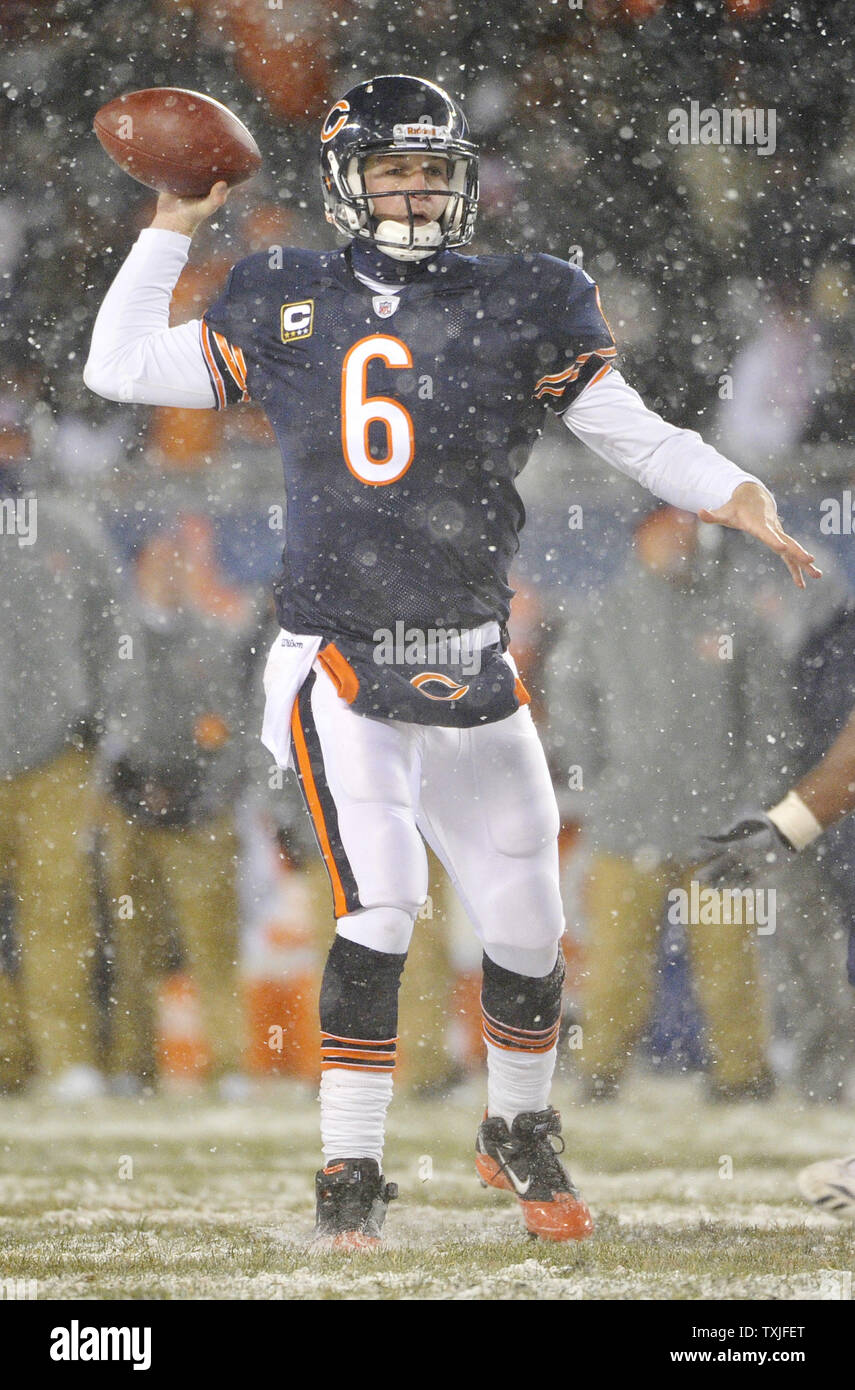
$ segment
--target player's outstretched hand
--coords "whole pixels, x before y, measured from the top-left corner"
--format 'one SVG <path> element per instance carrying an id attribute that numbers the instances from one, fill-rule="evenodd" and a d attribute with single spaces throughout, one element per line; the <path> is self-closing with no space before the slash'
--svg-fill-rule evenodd
<path id="1" fill-rule="evenodd" d="M 786 534 L 780 524 L 774 500 L 768 492 L 757 483 L 746 482 L 739 485 L 728 502 L 714 511 L 703 509 L 698 514 L 701 521 L 718 524 L 741 530 L 757 538 L 782 558 L 798 587 L 805 588 L 805 574 L 815 578 L 821 577 L 821 572 L 814 563 L 814 556 L 810 554 L 793 538 Z"/>
<path id="2" fill-rule="evenodd" d="M 228 197 L 229 187 L 225 181 L 219 181 L 213 185 L 208 195 L 204 198 L 185 198 L 166 192 L 160 194 L 158 198 L 156 214 L 151 225 L 156 228 L 161 228 L 179 232 L 192 237 L 199 225 L 225 204 Z"/>
<path id="3" fill-rule="evenodd" d="M 786 862 L 795 852 L 793 846 L 764 812 L 758 811 L 744 815 L 721 833 L 702 837 L 703 850 L 698 854 L 698 866 L 693 876 L 701 883 L 716 889 L 728 887 L 748 887 L 758 878 Z"/>

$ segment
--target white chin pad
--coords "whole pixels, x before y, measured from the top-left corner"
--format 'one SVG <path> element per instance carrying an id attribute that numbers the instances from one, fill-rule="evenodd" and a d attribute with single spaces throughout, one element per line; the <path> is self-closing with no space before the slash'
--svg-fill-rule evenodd
<path id="1" fill-rule="evenodd" d="M 435 221 L 413 228 L 413 244 L 410 246 L 410 230 L 407 224 L 385 219 L 377 225 L 375 236 L 376 241 L 390 244 L 378 245 L 378 249 L 393 258 L 403 260 L 417 260 L 425 258 L 433 253 L 441 242 L 443 233 L 439 223 Z"/>

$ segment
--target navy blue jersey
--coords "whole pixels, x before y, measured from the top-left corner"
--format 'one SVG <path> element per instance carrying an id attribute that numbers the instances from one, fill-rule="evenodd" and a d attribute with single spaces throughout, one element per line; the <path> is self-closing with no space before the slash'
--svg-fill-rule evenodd
<path id="1" fill-rule="evenodd" d="M 490 620 L 506 622 L 512 593 L 507 578 L 525 516 L 515 483 L 543 426 L 545 408 L 560 412 L 612 361 L 616 351 L 593 281 L 580 269 L 546 255 L 467 257 L 445 251 L 419 267 L 397 298 L 378 294 L 355 277 L 348 247 L 327 254 L 288 248 L 279 258 L 261 252 L 234 265 L 223 293 L 203 318 L 203 345 L 219 406 L 250 397 L 264 408 L 282 451 L 286 494 L 285 548 L 276 592 L 279 621 L 291 631 L 364 640 L 402 620 L 422 628 L 471 628 Z"/>

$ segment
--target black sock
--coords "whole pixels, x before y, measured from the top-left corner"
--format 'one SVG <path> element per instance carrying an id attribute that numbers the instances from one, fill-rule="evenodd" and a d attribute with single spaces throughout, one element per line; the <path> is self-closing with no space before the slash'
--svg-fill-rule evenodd
<path id="1" fill-rule="evenodd" d="M 335 1066 L 358 1070 L 388 1072 L 395 1067 L 398 1018 L 398 993 L 406 954 L 381 952 L 337 936 L 329 953 L 320 991 L 320 1018 L 324 1069 Z"/>
<path id="2" fill-rule="evenodd" d="M 483 1016 L 484 1036 L 488 1042 L 508 1050 L 531 1052 L 548 1052 L 556 1043 L 560 1024 L 562 991 L 565 970 L 563 954 L 559 948 L 556 964 L 550 974 L 544 977 L 529 977 L 508 970 L 495 963 L 485 952 L 482 959 L 483 979 L 481 999 Z"/>

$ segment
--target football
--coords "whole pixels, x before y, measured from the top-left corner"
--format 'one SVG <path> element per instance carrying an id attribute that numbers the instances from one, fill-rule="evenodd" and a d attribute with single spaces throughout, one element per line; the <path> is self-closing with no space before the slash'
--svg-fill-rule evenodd
<path id="1" fill-rule="evenodd" d="M 201 93 L 178 88 L 156 88 L 137 91 L 119 97 L 97 110 L 93 124 L 94 133 L 107 153 L 122 169 L 138 181 L 159 192 L 167 191 L 182 197 L 205 197 L 215 182 L 225 180 L 231 187 L 251 177 L 261 167 L 261 154 L 249 129 L 223 104 Z"/>

